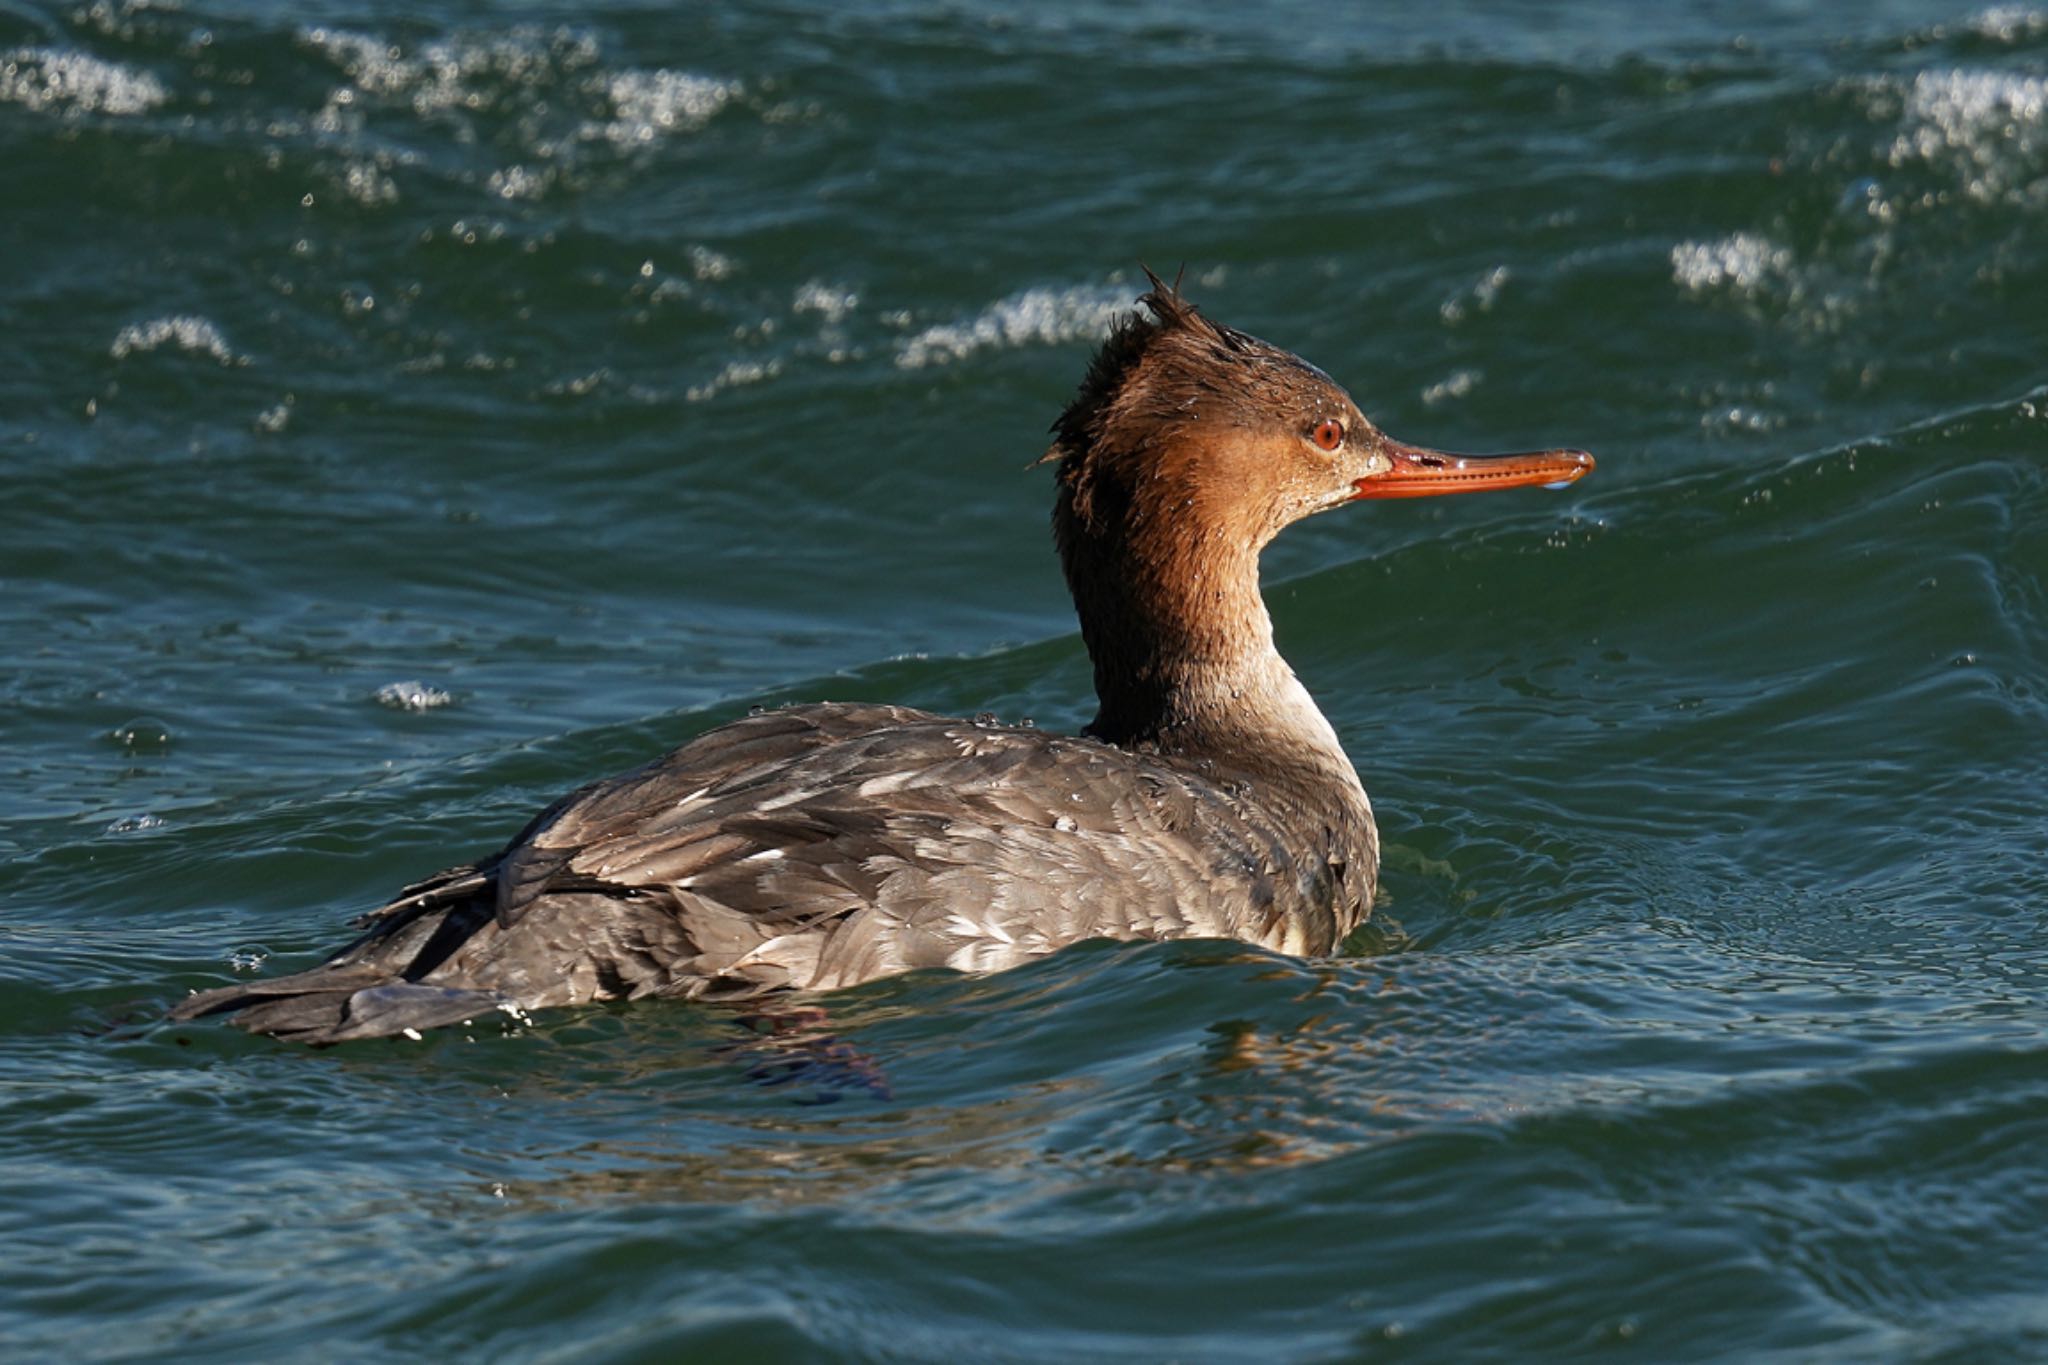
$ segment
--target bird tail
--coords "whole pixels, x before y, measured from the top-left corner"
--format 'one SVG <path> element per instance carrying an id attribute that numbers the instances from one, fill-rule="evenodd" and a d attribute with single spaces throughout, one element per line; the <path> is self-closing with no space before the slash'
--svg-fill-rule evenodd
<path id="1" fill-rule="evenodd" d="M 384 1036 L 413 1036 L 426 1029 L 470 1021 L 509 1007 L 509 1002 L 490 992 L 416 983 L 358 969 L 324 967 L 285 977 L 198 992 L 169 1011 L 171 1021 L 185 1021 L 216 1014 L 235 1013 L 234 1023 L 245 1030 L 316 1046 Z"/>
<path id="2" fill-rule="evenodd" d="M 508 998 L 493 991 L 433 985 L 420 981 L 491 914 L 489 867 L 473 865 L 451 869 L 405 889 L 396 900 L 359 920 L 368 932 L 324 965 L 299 973 L 196 992 L 167 1013 L 174 1022 L 232 1013 L 236 1025 L 248 1031 L 317 1046 L 377 1037 L 407 1035 L 515 1007 Z"/>

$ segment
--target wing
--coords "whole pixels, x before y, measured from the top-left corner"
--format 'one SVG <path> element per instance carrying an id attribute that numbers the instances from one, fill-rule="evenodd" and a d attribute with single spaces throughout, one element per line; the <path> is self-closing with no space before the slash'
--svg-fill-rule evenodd
<path id="1" fill-rule="evenodd" d="M 893 708 L 819 706 L 767 713 L 721 729 L 640 770 L 575 794 L 546 814 L 496 865 L 496 951 L 461 955 L 460 970 L 500 976 L 516 942 L 532 937 L 540 956 L 572 960 L 594 943 L 611 959 L 589 971 L 610 981 L 605 994 L 722 993 L 784 986 L 830 988 L 921 966 L 993 971 L 1088 937 L 1237 936 L 1298 953 L 1333 947 L 1346 874 L 1342 859 L 1292 853 L 1260 806 L 1236 796 L 1228 784 L 1095 742 Z"/>
<path id="2" fill-rule="evenodd" d="M 421 881 L 367 918 L 367 933 L 320 969 L 194 1005 L 201 1011 L 320 991 L 335 998 L 343 1022 L 320 1025 L 329 1040 L 376 1027 L 369 1006 L 410 1019 L 475 1011 L 477 999 L 531 1008 L 651 995 L 736 998 L 782 987 L 830 989 L 922 966 L 995 971 L 1086 938 L 1237 937 L 1296 953 L 1329 951 L 1370 901 L 1372 865 L 1338 829 L 1327 849 L 1289 850 L 1268 797 L 1253 798 L 1227 774 L 1183 768 L 1096 742 L 888 707 L 816 705 L 759 714 L 713 731 L 642 768 L 579 790 L 551 806 L 497 856 Z M 379 981 L 393 985 L 373 1000 L 362 993 Z"/>

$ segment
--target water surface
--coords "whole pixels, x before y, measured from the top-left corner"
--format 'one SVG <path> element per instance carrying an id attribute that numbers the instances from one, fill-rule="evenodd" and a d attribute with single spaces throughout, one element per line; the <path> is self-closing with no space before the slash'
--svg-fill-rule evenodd
<path id="1" fill-rule="evenodd" d="M 1335 21 L 1319 7 L 785 5 L 714 8 L 342 4 L 0 1 L 0 974 L 0 1334 L 22 1357 L 1302 1360 L 1519 1357 L 2007 1360 L 2048 1353 L 2048 650 L 2048 10 L 1931 4 L 1471 5 Z M 1601 468 L 1572 490 L 1366 507 L 1291 531 L 1265 562 L 1278 633 L 1375 793 L 1388 849 L 1381 915 L 1341 958 L 1302 963 L 1227 944 L 1089 945 L 995 979 L 922 975 L 847 992 L 791 1051 L 713 1010 L 649 1004 L 316 1054 L 157 1016 L 188 989 L 311 963 L 396 884 L 493 847 L 548 798 L 764 703 L 867 698 L 1081 725 L 1090 678 L 1048 545 L 1044 434 L 1110 319 L 1142 289 L 1138 262 L 1176 270 L 1205 309 L 1328 368 L 1390 432 L 1453 449 L 1582 444 Z"/>

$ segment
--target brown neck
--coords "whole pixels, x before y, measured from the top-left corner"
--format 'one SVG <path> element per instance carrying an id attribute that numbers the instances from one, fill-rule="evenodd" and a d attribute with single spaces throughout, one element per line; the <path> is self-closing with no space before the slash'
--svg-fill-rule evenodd
<path id="1" fill-rule="evenodd" d="M 1307 771 L 1317 780 L 1358 781 L 1331 728 L 1274 647 L 1271 621 L 1258 588 L 1258 537 L 1227 534 L 1195 499 L 1170 499 L 1167 506 L 1133 506 L 1083 520 L 1063 489 L 1054 516 L 1056 537 L 1094 671 L 1100 709 L 1086 733 L 1121 747 L 1155 746 L 1163 753 L 1215 760 L 1255 772 Z M 1116 494 L 1098 485 L 1094 497 Z"/>

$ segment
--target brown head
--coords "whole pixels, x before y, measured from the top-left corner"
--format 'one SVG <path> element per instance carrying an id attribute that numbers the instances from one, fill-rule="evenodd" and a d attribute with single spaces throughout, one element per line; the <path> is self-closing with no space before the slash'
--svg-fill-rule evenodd
<path id="1" fill-rule="evenodd" d="M 1270 626 L 1257 592 L 1257 554 L 1287 524 L 1349 502 L 1574 481 L 1593 467 L 1592 457 L 1572 449 L 1482 457 L 1452 455 L 1401 444 L 1378 431 L 1336 381 L 1295 355 L 1206 318 L 1177 291 L 1146 272 L 1152 288 L 1139 301 L 1147 311 L 1123 317 L 1094 359 L 1076 397 L 1054 425 L 1058 483 L 1054 530 L 1096 673 L 1104 711 L 1092 729 L 1110 739 L 1151 738 L 1174 725 L 1190 673 L 1233 667 L 1248 650 L 1271 654 Z"/>

